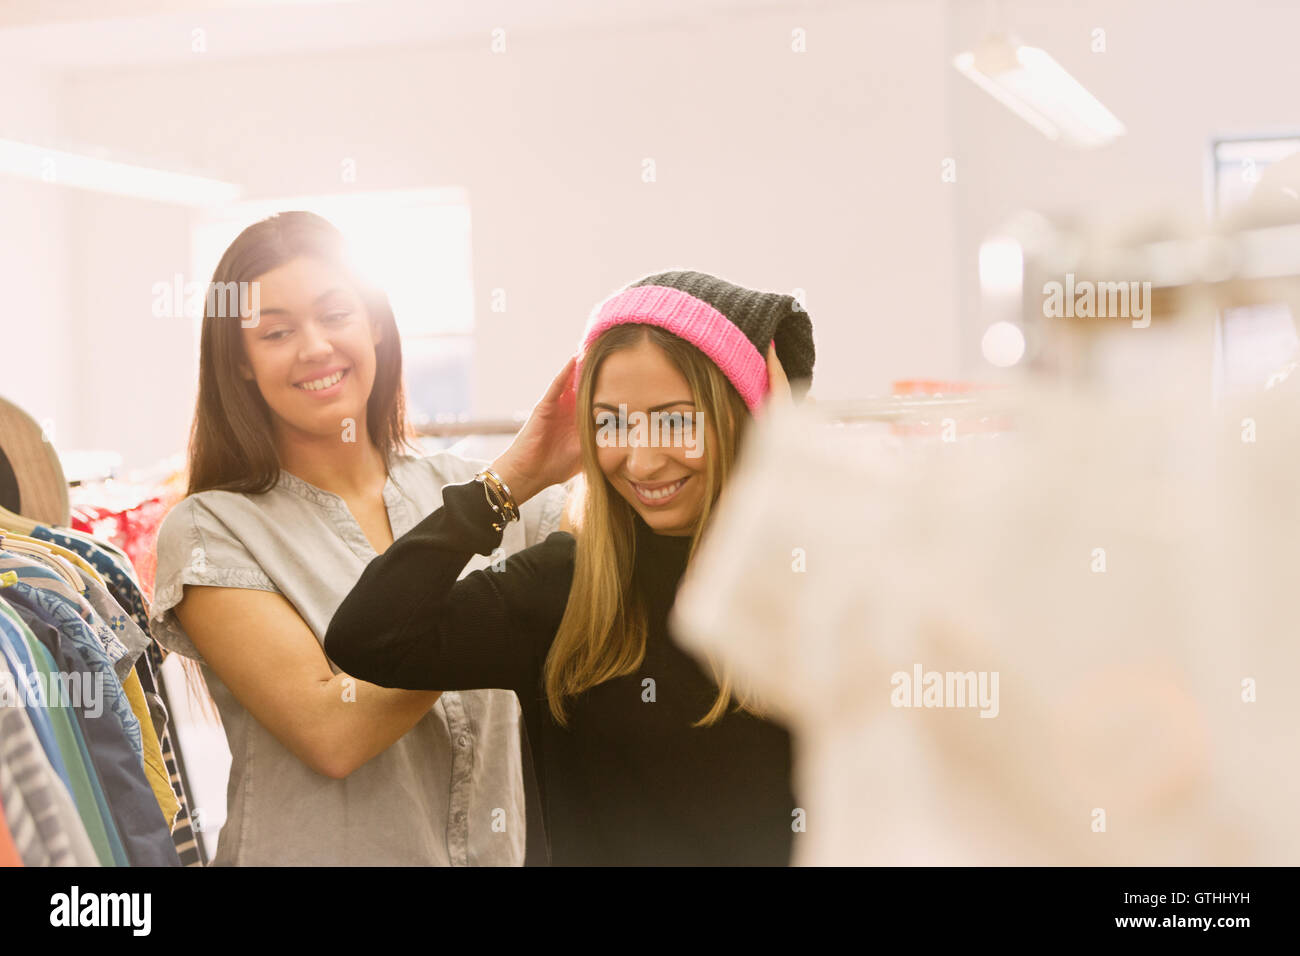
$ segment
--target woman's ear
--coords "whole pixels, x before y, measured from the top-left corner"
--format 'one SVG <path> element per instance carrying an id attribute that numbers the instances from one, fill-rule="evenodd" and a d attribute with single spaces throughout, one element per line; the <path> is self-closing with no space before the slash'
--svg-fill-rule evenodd
<path id="1" fill-rule="evenodd" d="M 255 377 L 250 367 L 245 360 L 241 360 L 238 364 L 238 370 L 240 377 L 251 382 Z"/>
<path id="2" fill-rule="evenodd" d="M 372 317 L 370 321 L 372 332 L 372 343 L 377 346 L 383 342 L 383 328 L 380 322 L 376 319 Z"/>

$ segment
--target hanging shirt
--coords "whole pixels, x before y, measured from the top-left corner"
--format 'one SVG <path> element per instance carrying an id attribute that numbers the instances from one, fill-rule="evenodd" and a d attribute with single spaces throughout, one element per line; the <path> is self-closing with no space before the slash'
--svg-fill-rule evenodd
<path id="1" fill-rule="evenodd" d="M 123 682 L 127 680 L 136 662 L 150 642 L 150 638 L 135 622 L 130 615 L 112 595 L 110 591 L 90 574 L 79 568 L 78 573 L 85 587 L 85 600 L 126 651 L 114 661 L 114 671 Z"/>
<path id="2" fill-rule="evenodd" d="M 54 732 L 56 742 L 70 781 L 70 791 L 100 864 L 104 866 L 126 865 L 128 861 L 78 722 L 77 716 L 68 700 L 61 693 L 58 700 L 49 699 L 47 710 Z M 59 641 L 57 630 L 42 620 L 24 606 L 12 607 L 0 597 L 0 617 L 7 617 L 10 623 L 22 630 L 47 689 L 59 673 L 59 667 L 48 647 L 57 647 Z"/>
<path id="3" fill-rule="evenodd" d="M 68 790 L 54 772 L 33 730 L 26 709 L 0 705 L 0 799 L 13 840 L 25 866 L 96 866 L 98 861 Z M 0 657 L 0 680 L 14 680 L 4 659 Z"/>
<path id="4" fill-rule="evenodd" d="M 343 499 L 282 470 L 278 485 L 262 495 L 210 490 L 185 498 L 169 513 L 160 530 L 151 632 L 161 645 L 201 662 L 208 688 L 218 708 L 231 751 L 226 820 L 212 865 L 519 865 L 525 860 L 525 798 L 518 701 L 510 691 L 490 690 L 443 694 L 424 718 L 394 744 L 341 780 L 323 776 L 304 763 L 252 716 L 204 661 L 173 613 L 186 585 L 244 588 L 283 594 L 322 644 L 331 616 L 376 554 Z M 469 480 L 486 464 L 441 453 L 423 458 L 401 456 L 392 465 L 382 493 L 393 535 L 398 538 L 438 506 L 444 485 Z M 504 556 L 549 535 L 559 524 L 565 493 L 558 485 L 529 501 L 501 544 Z"/>
<path id="5" fill-rule="evenodd" d="M 100 574 L 115 600 L 129 613 L 136 624 L 143 630 L 148 629 L 148 612 L 145 600 L 137 581 L 121 567 L 110 551 L 100 549 L 100 542 L 92 542 L 71 532 L 38 525 L 32 531 L 30 536 L 34 539 L 48 541 L 82 555 L 91 566 Z"/>
<path id="6" fill-rule="evenodd" d="M 104 643 L 105 634 L 111 635 L 106 626 L 98 626 L 83 619 L 76 604 L 52 590 L 48 590 L 39 584 L 32 586 L 23 580 L 11 585 L 13 590 L 5 592 L 11 604 L 21 603 L 58 629 L 63 638 L 81 650 L 86 663 L 102 680 L 105 693 L 104 707 L 114 714 L 131 749 L 143 764 L 143 751 L 140 728 L 112 665 L 113 653 Z M 119 642 L 113 639 L 117 649 L 124 650 Z"/>
<path id="7" fill-rule="evenodd" d="M 128 559 L 110 543 L 73 530 L 36 526 L 30 537 L 52 542 L 79 554 L 101 575 L 111 596 L 142 632 L 147 634 L 149 626 L 146 599 Z M 165 722 L 165 689 L 156 683 L 154 675 L 162 666 L 161 652 L 156 642 L 150 641 L 136 662 L 136 670 L 152 710 L 158 714 L 157 730 L 163 763 L 168 772 L 168 782 L 180 806 L 172 830 L 173 842 L 183 866 L 203 866 L 205 861 L 195 834 L 191 827 L 187 794 L 172 743 L 171 733 Z M 166 796 L 159 794 L 159 801 L 165 816 L 167 812 Z M 131 639 L 129 634 L 122 640 L 129 648 Z"/>
<path id="8" fill-rule="evenodd" d="M 2 804 L 0 804 L 0 867 L 21 867 L 23 863 L 8 826 L 5 818 Z"/>
<path id="9" fill-rule="evenodd" d="M 60 578 L 50 578 L 51 568 L 45 565 L 63 560 L 57 556 L 14 553 L 0 548 L 0 566 L 15 573 L 18 580 L 59 597 L 60 601 L 75 609 L 77 613 L 90 628 L 96 640 L 112 665 L 119 681 L 126 679 L 138 650 L 132 657 L 132 651 L 119 636 L 118 631 L 101 618 L 85 593 L 72 588 Z M 67 570 L 79 583 L 83 580 L 80 569 L 68 565 Z M 91 582 L 101 593 L 104 588 L 91 578 Z"/>
<path id="10" fill-rule="evenodd" d="M 114 670 L 121 680 L 131 709 L 140 725 L 146 775 L 170 830 L 179 810 L 179 803 L 170 783 L 157 731 L 150 710 L 150 704 L 134 665 L 150 642 L 149 638 L 134 622 L 103 585 L 85 570 L 78 568 L 78 572 L 86 588 L 85 596 L 95 613 L 127 650 L 114 664 Z"/>
<path id="11" fill-rule="evenodd" d="M 21 604 L 57 629 L 60 641 L 54 655 L 62 673 L 78 674 L 82 685 L 96 690 L 93 699 L 83 693 L 76 710 L 97 772 L 102 783 L 131 865 L 169 866 L 180 865 L 164 817 L 145 777 L 140 727 L 122 687 L 93 629 L 79 616 L 76 606 L 60 595 L 17 582 L 4 589 L 4 599 L 14 606 Z"/>
<path id="12" fill-rule="evenodd" d="M 57 744 L 49 713 L 44 705 L 45 689 L 40 682 L 39 669 L 30 649 L 7 604 L 4 612 L 0 614 L 0 655 L 6 658 L 10 673 L 19 682 L 18 689 L 23 692 L 19 700 L 28 712 L 28 718 L 55 771 L 67 787 L 72 784 Z"/>

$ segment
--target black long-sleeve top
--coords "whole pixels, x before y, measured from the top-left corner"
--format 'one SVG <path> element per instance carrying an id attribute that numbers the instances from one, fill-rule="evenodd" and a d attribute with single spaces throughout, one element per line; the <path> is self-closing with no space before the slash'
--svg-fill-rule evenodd
<path id="1" fill-rule="evenodd" d="M 718 689 L 705 671 L 670 638 L 666 620 L 688 557 L 690 538 L 656 534 L 637 516 L 635 572 L 646 594 L 648 628 L 646 656 L 636 672 L 605 682 L 566 702 L 567 728 L 553 721 L 544 693 L 543 664 L 564 612 L 572 580 L 575 538 L 561 531 L 505 560 L 503 570 L 479 570 L 456 580 L 473 553 L 489 555 L 502 543 L 480 483 L 468 482 L 443 488 L 443 504 L 371 562 L 330 621 L 324 650 L 344 672 L 381 686 L 424 690 L 511 689 L 520 699 L 536 780 L 528 782 L 528 862 L 561 865 L 786 865 L 791 857 L 795 798 L 791 790 L 790 737 L 779 725 L 732 709 L 712 727 L 690 726 L 710 710 Z M 549 850 L 537 837 L 545 832 Z"/>

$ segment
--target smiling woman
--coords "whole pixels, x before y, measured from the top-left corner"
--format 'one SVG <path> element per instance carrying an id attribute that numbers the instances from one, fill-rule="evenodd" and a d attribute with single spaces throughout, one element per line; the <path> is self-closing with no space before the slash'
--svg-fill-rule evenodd
<path id="1" fill-rule="evenodd" d="M 201 335 L 199 394 L 191 439 L 189 494 L 168 515 L 159 531 L 156 588 L 150 626 L 159 642 L 196 663 L 219 710 L 232 755 L 227 815 L 214 863 L 237 865 L 430 865 L 513 864 L 544 859 L 544 833 L 529 826 L 518 704 L 510 691 L 487 689 L 444 694 L 383 689 L 342 672 L 321 649 L 330 615 L 370 562 L 436 506 L 443 486 L 470 478 L 483 465 L 445 453 L 427 457 L 410 454 L 404 412 L 399 335 L 387 297 L 351 270 L 339 232 L 313 213 L 293 212 L 271 217 L 244 230 L 222 257 L 212 281 L 255 284 L 259 308 L 236 317 L 205 314 Z M 539 540 L 559 524 L 564 490 L 552 487 L 526 508 L 500 545 L 507 555 Z"/>
<path id="2" fill-rule="evenodd" d="M 666 624 L 679 582 L 709 520 L 752 415 L 768 397 L 789 399 L 783 363 L 800 379 L 812 377 L 812 324 L 791 297 L 748 290 L 700 273 L 674 272 L 648 277 L 599 306 L 585 337 L 580 361 L 566 363 L 512 445 L 485 473 L 491 480 L 445 487 L 442 505 L 373 561 L 334 615 L 326 637 L 326 651 L 350 672 L 383 686 L 435 691 L 506 686 L 519 695 L 538 773 L 552 861 L 558 864 L 782 865 L 789 862 L 798 805 L 790 784 L 790 736 L 723 672 L 703 667 L 678 646 Z M 558 532 L 487 571 L 461 575 L 468 558 L 495 553 L 510 506 L 528 502 L 537 489 L 567 478 L 580 465 L 585 489 L 579 533 Z M 638 426 L 620 442 L 600 439 L 613 415 L 616 426 L 654 414 L 704 416 L 697 456 L 675 435 L 655 443 Z"/>
<path id="3" fill-rule="evenodd" d="M 732 432 L 746 411 L 737 394 L 730 403 L 723 376 L 697 349 L 675 336 L 649 325 L 629 325 L 607 331 L 589 357 L 599 368 L 592 390 L 597 431 L 595 439 L 597 461 L 607 481 L 650 527 L 660 534 L 690 535 L 702 516 L 708 516 L 704 498 L 713 496 L 727 466 L 716 454 L 706 462 L 693 427 L 696 418 L 702 424 L 717 414 Z M 623 441 L 604 441 L 607 419 L 613 409 L 633 409 L 623 420 Z M 688 444 L 686 431 L 672 428 L 673 418 L 661 419 L 666 414 L 693 422 Z M 714 431 L 701 437 L 712 447 L 718 448 L 718 433 Z M 687 396 L 702 394 L 707 408 L 696 411 L 696 402 Z M 711 384 L 710 373 L 719 380 Z"/>
<path id="4" fill-rule="evenodd" d="M 339 440 L 348 424 L 343 418 L 360 418 L 375 447 L 398 450 L 408 447 L 401 379 L 401 346 L 394 316 L 383 291 L 366 286 L 351 270 L 342 236 L 322 218 L 306 212 L 281 214 L 250 227 L 225 251 L 213 275 L 212 284 L 257 283 L 257 315 L 241 312 L 241 322 L 221 321 L 221 314 L 205 316 L 201 332 L 199 395 L 191 440 L 189 493 L 213 489 L 258 493 L 275 486 L 281 467 L 295 470 L 280 457 L 282 449 L 293 455 L 297 437 L 327 433 Z M 314 403 L 302 394 L 308 385 L 339 371 L 355 372 L 349 392 L 337 387 L 338 404 Z M 287 437 L 292 445 L 286 450 L 278 444 Z M 338 414 L 346 406 L 354 416 Z"/>
<path id="5" fill-rule="evenodd" d="M 276 413 L 271 421 L 279 447 L 296 447 L 296 432 L 314 434 L 332 427 L 340 431 L 356 424 L 345 412 L 362 407 L 376 382 L 376 357 L 384 336 L 383 325 L 371 317 L 359 294 L 347 287 L 330 287 L 338 278 L 330 265 L 314 257 L 300 256 L 262 275 L 258 280 L 262 305 L 256 324 L 242 329 L 245 360 L 238 366 L 242 379 L 257 382 L 262 397 Z"/>

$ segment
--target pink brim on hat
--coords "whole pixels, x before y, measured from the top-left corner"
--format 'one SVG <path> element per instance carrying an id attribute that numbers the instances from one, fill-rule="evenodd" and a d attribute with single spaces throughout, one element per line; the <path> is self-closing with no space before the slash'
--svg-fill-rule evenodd
<path id="1" fill-rule="evenodd" d="M 715 363 L 737 390 L 751 412 L 757 411 L 769 388 L 766 361 L 744 332 L 711 305 L 685 292 L 664 286 L 646 285 L 629 288 L 613 296 L 600 305 L 590 319 L 574 374 L 575 389 L 585 354 L 595 339 L 612 327 L 624 324 L 645 324 L 657 326 L 693 344 Z"/>

